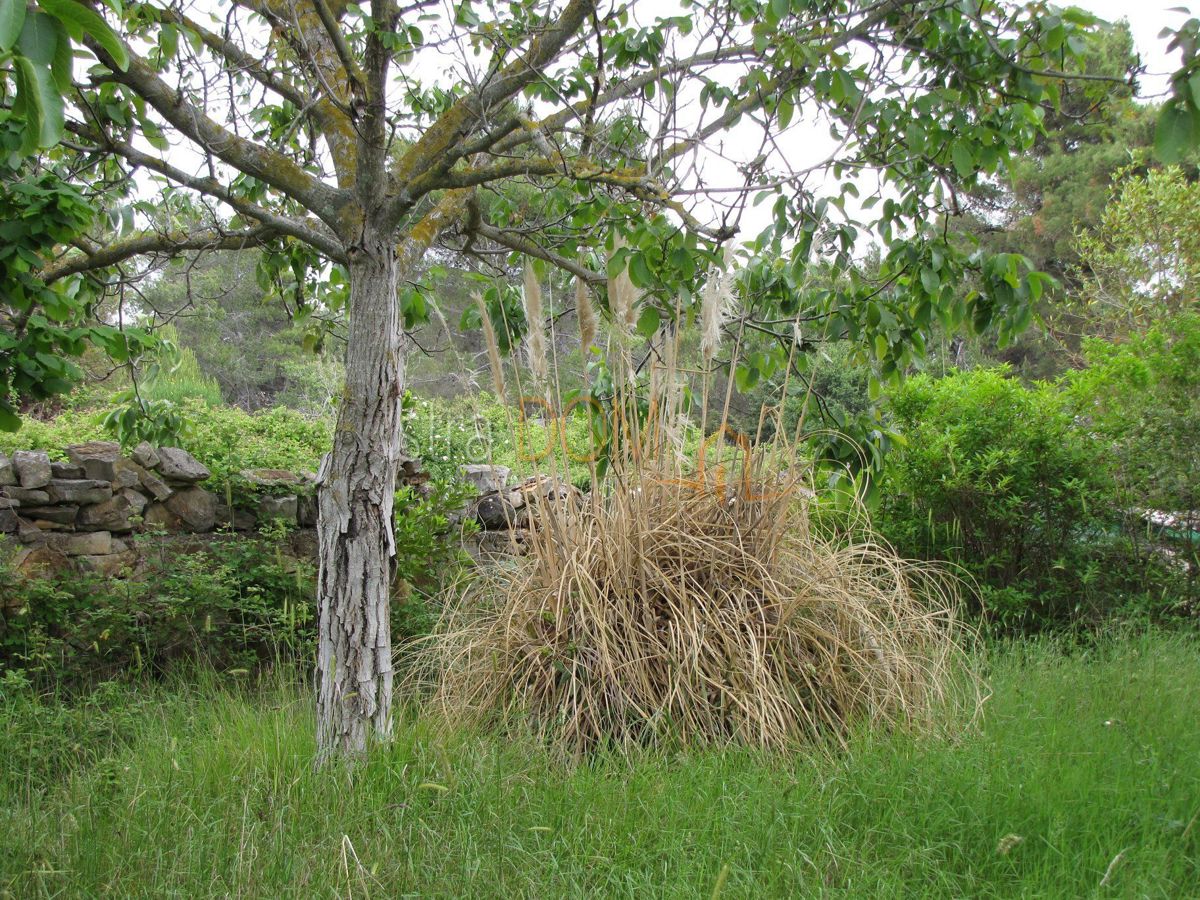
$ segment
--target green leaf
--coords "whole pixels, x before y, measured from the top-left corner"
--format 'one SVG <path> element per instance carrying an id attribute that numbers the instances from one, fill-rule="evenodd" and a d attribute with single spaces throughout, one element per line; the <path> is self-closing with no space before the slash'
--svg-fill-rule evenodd
<path id="1" fill-rule="evenodd" d="M 1200 108 L 1200 71 L 1188 77 L 1188 85 L 1191 97 L 1191 103 L 1193 107 Z"/>
<path id="2" fill-rule="evenodd" d="M 735 370 L 735 382 L 738 390 L 743 393 L 754 387 L 759 382 L 760 372 L 756 367 L 739 364 Z"/>
<path id="3" fill-rule="evenodd" d="M 159 45 L 162 56 L 166 59 L 172 59 L 176 55 L 178 47 L 178 30 L 174 25 L 168 24 L 164 24 L 160 32 L 159 41 Z"/>
<path id="4" fill-rule="evenodd" d="M 21 423 L 21 418 L 6 406 L 0 405 L 0 431 L 13 432 L 19 430 Z"/>
<path id="5" fill-rule="evenodd" d="M 39 0 L 40 7 L 64 23 L 70 32 L 81 31 L 91 36 L 111 56 L 117 67 L 123 71 L 128 68 L 129 60 L 124 45 L 117 35 L 97 13 L 73 0 Z"/>
<path id="6" fill-rule="evenodd" d="M 156 124 L 149 120 L 142 120 L 142 132 L 143 136 L 152 147 L 161 151 L 167 151 L 171 148 L 168 140 Z"/>
<path id="7" fill-rule="evenodd" d="M 970 148 L 961 142 L 953 144 L 951 151 L 952 160 L 956 171 L 961 178 L 966 178 L 974 173 L 975 164 L 975 160 Z"/>
<path id="8" fill-rule="evenodd" d="M 45 111 L 36 70 L 32 62 L 24 56 L 18 56 L 13 59 L 16 88 L 16 96 L 14 102 L 14 114 L 24 120 L 25 126 L 21 150 L 25 154 L 30 154 L 38 148 L 42 130 Z"/>
<path id="9" fill-rule="evenodd" d="M 26 16 L 26 0 L 0 0 L 0 51 L 8 51 L 13 47 L 21 33 Z"/>
<path id="10" fill-rule="evenodd" d="M 922 268 L 920 275 L 920 280 L 927 293 L 932 294 L 936 293 L 940 287 L 940 278 L 937 272 L 929 268 Z"/>
<path id="11" fill-rule="evenodd" d="M 630 279 L 636 287 L 645 289 L 653 286 L 654 280 L 643 253 L 635 253 L 629 257 L 629 271 Z"/>
<path id="12" fill-rule="evenodd" d="M 660 325 L 661 317 L 658 309 L 652 305 L 648 305 L 642 311 L 639 317 L 636 327 L 637 333 L 649 340 L 657 331 Z"/>
<path id="13" fill-rule="evenodd" d="M 1179 102 L 1166 104 L 1159 115 L 1155 132 L 1154 151 L 1157 158 L 1166 165 L 1178 162 L 1193 143 L 1196 130 L 1196 117 L 1192 107 Z"/>
<path id="14" fill-rule="evenodd" d="M 1013 321 L 1011 329 L 1014 336 L 1022 333 L 1028 328 L 1032 321 L 1034 310 L 1032 306 L 1028 304 L 1024 304 L 1019 309 Z"/>
<path id="15" fill-rule="evenodd" d="M 680 273 L 686 279 L 690 279 L 694 277 L 696 273 L 696 264 L 691 254 L 686 250 L 682 248 L 677 248 L 671 252 L 671 263 Z"/>
<path id="16" fill-rule="evenodd" d="M 783 98 L 779 102 L 777 109 L 777 119 L 780 129 L 786 129 L 792 120 L 795 110 L 795 106 L 792 100 L 787 98 Z"/>
<path id="17" fill-rule="evenodd" d="M 51 74 L 55 84 L 60 92 L 65 95 L 72 89 L 73 79 L 73 52 L 71 42 L 64 26 L 57 20 L 52 20 L 57 40 L 51 66 Z"/>
<path id="18" fill-rule="evenodd" d="M 17 43 L 17 48 L 21 54 L 36 65 L 49 67 L 54 59 L 59 33 L 52 18 L 44 13 L 36 12 L 26 18 Z"/>

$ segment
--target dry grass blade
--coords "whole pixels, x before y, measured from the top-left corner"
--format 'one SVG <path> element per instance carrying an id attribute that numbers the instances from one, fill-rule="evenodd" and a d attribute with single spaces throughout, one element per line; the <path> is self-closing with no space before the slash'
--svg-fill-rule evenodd
<path id="1" fill-rule="evenodd" d="M 935 570 L 900 560 L 884 547 L 825 540 L 809 528 L 806 492 L 775 476 L 731 485 L 687 481 L 666 465 L 660 473 L 646 462 L 578 505 L 547 503 L 540 508 L 530 554 L 485 572 L 448 611 L 436 632 L 417 652 L 413 676 L 424 681 L 428 712 L 446 723 L 530 727 L 571 755 L 607 746 L 733 742 L 778 749 L 810 741 L 840 740 L 860 722 L 889 727 L 932 726 L 947 701 L 976 699 L 960 674 L 963 657 L 955 585 Z"/>

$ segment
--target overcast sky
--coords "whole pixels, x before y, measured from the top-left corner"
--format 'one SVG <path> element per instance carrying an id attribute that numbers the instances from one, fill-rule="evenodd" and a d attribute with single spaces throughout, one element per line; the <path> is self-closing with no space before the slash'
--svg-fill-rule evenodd
<path id="1" fill-rule="evenodd" d="M 1110 21 L 1128 20 L 1136 46 L 1148 68 L 1147 75 L 1143 81 L 1143 93 L 1149 95 L 1165 91 L 1168 86 L 1168 76 L 1178 64 L 1178 56 L 1174 54 L 1168 56 L 1166 49 L 1167 41 L 1158 37 L 1159 32 L 1166 26 L 1177 28 L 1189 17 L 1185 14 L 1168 10 L 1186 5 L 1177 0 L 1091 0 L 1079 0 L 1074 4 Z"/>

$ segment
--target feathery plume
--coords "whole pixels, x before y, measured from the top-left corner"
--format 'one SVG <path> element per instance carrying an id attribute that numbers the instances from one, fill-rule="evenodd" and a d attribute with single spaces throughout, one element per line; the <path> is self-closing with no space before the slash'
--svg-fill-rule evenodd
<path id="1" fill-rule="evenodd" d="M 608 281 L 609 304 L 614 321 L 623 332 L 627 334 L 633 331 L 636 324 L 636 309 L 639 299 L 638 292 L 632 283 L 629 273 L 628 263 L 617 276 L 610 275 Z M 614 242 L 614 254 L 625 246 L 623 238 L 617 237 Z"/>
<path id="2" fill-rule="evenodd" d="M 548 369 L 544 320 L 541 289 L 531 264 L 527 261 L 524 268 L 523 293 L 524 311 L 527 325 L 526 340 L 527 359 L 534 382 L 544 387 L 548 379 Z"/>
<path id="3" fill-rule="evenodd" d="M 483 333 L 488 354 L 494 389 L 497 399 L 503 400 L 505 393 L 504 377 L 497 339 L 491 318 L 481 292 L 475 291 L 472 296 L 480 315 Z"/>
<path id="4" fill-rule="evenodd" d="M 589 287 L 583 279 L 577 277 L 575 290 L 576 312 L 580 333 L 580 343 L 585 356 L 589 351 L 595 340 L 597 329 L 597 321 L 595 309 L 591 301 L 591 293 Z"/>
<path id="5" fill-rule="evenodd" d="M 720 266 L 715 265 L 711 268 L 706 282 L 702 290 L 701 305 L 701 353 L 705 362 L 709 363 L 715 355 L 721 341 L 721 326 L 733 310 L 735 299 L 733 295 L 733 278 L 729 266 L 731 261 L 726 251 L 725 263 Z"/>

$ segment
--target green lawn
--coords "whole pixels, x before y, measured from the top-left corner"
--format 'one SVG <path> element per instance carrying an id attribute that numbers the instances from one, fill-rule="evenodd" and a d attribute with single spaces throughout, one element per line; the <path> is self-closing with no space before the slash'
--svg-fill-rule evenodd
<path id="1" fill-rule="evenodd" d="M 751 897 L 778 896 L 921 897 L 1200 897 L 1200 645 L 1195 638 L 1162 634 L 1114 640 L 1068 653 L 1047 643 L 994 650 L 986 673 L 992 695 L 980 726 L 953 741 L 858 737 L 845 755 L 768 757 L 738 749 L 598 761 L 571 769 L 528 747 L 467 735 L 442 743 L 402 726 L 398 741 L 354 774 L 312 771 L 313 730 L 307 697 L 292 690 L 238 691 L 210 682 L 191 687 L 108 688 L 88 704 L 71 706 L 8 696 L 0 706 L 0 896 L 240 896 Z"/>

